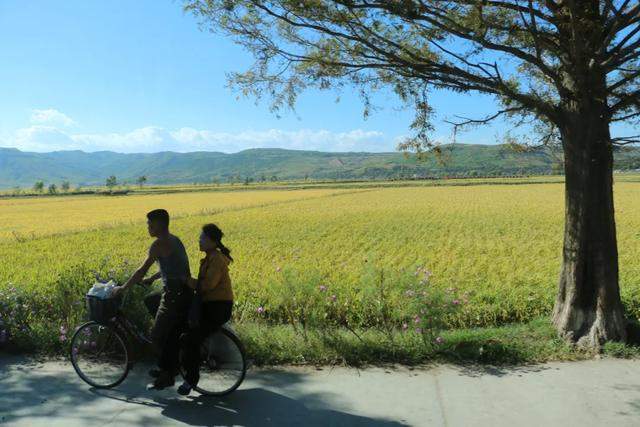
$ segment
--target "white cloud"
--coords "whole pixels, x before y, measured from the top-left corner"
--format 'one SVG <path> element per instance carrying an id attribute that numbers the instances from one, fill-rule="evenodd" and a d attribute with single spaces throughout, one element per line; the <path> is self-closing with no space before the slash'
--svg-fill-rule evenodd
<path id="1" fill-rule="evenodd" d="M 77 124 L 75 121 L 65 114 L 55 109 L 33 109 L 30 120 L 32 124 L 39 125 L 47 125 L 54 126 L 69 127 L 73 126 Z"/>
<path id="2" fill-rule="evenodd" d="M 60 149 L 75 149 L 73 140 L 69 135 L 55 127 L 38 125 L 16 130 L 13 140 L 6 138 L 5 146 L 10 146 L 27 151 L 50 151 Z"/>
<path id="3" fill-rule="evenodd" d="M 374 131 L 366 131 L 358 129 L 347 132 L 333 132 L 325 130 L 310 130 L 306 129 L 294 131 L 288 131 L 273 129 L 262 131 L 247 131 L 236 133 L 215 132 L 204 130 L 198 130 L 190 128 L 183 128 L 171 132 L 171 136 L 183 147 L 189 147 L 188 151 L 199 150 L 209 150 L 214 149 L 219 151 L 230 152 L 238 151 L 249 148 L 281 148 L 326 151 L 387 151 L 393 148 L 382 132 Z"/>
<path id="4" fill-rule="evenodd" d="M 35 125 L 16 131 L 14 137 L 9 139 L 3 144 L 30 151 L 76 150 L 93 151 L 109 150 L 120 152 L 147 152 L 170 151 L 184 152 L 197 151 L 210 151 L 235 152 L 251 148 L 278 148 L 329 151 L 392 151 L 396 148 L 393 138 L 387 138 L 382 132 L 357 129 L 346 132 L 334 132 L 326 130 L 312 130 L 306 129 L 291 131 L 275 129 L 260 131 L 245 131 L 237 133 L 219 132 L 189 128 L 182 128 L 175 130 L 169 130 L 159 127 L 150 126 L 123 133 L 85 134 L 75 133 L 53 126 Z"/>

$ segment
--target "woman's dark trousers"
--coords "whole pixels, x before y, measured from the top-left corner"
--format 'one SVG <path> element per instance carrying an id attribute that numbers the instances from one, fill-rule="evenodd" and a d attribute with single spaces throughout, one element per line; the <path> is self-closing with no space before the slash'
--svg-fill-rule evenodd
<path id="1" fill-rule="evenodd" d="M 205 338 L 218 329 L 231 318 L 233 301 L 205 301 L 202 306 L 202 317 L 198 328 L 187 329 L 181 338 L 181 343 L 184 350 L 184 359 L 183 363 L 185 370 L 185 379 L 192 387 L 196 386 L 199 380 L 199 369 L 201 362 L 201 358 L 200 347 Z"/>

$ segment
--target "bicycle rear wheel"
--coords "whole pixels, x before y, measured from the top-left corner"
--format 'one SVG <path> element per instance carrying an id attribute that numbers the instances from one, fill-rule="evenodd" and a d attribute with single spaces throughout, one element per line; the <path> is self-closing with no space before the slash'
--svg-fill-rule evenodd
<path id="1" fill-rule="evenodd" d="M 128 352 L 124 337 L 111 325 L 104 325 L 92 321 L 79 326 L 71 339 L 70 358 L 71 362 L 76 372 L 83 381 L 96 388 L 109 388 L 114 387 L 121 383 L 127 376 L 130 368 Z"/>
<path id="2" fill-rule="evenodd" d="M 194 389 L 201 394 L 212 396 L 222 396 L 230 393 L 237 389 L 244 380 L 247 368 L 244 347 L 234 332 L 224 327 L 206 338 L 201 346 L 200 380 Z"/>

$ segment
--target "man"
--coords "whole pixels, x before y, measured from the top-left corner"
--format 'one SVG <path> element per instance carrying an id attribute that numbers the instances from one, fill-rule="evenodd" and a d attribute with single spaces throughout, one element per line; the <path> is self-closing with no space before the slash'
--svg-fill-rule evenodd
<path id="1" fill-rule="evenodd" d="M 159 304 L 154 301 L 154 295 L 145 298 L 145 303 L 150 312 L 155 312 L 155 319 L 151 334 L 151 338 L 159 355 L 158 362 L 159 371 L 153 370 L 149 374 L 156 377 L 155 381 L 147 386 L 148 389 L 160 390 L 173 385 L 178 369 L 178 340 L 180 328 L 185 321 L 194 292 L 188 287 L 188 281 L 191 277 L 188 259 L 184 246 L 178 237 L 171 234 L 169 230 L 169 213 L 163 209 L 152 210 L 147 215 L 148 232 L 150 236 L 155 238 L 149 249 L 147 258 L 126 283 L 120 287 L 116 288 L 115 292 L 119 294 L 125 291 L 135 284 L 142 282 L 150 267 L 157 261 L 159 265 L 159 272 L 143 281 L 149 284 L 161 277 L 163 282 L 163 289 L 159 296 Z M 154 305 L 158 306 L 156 311 Z"/>

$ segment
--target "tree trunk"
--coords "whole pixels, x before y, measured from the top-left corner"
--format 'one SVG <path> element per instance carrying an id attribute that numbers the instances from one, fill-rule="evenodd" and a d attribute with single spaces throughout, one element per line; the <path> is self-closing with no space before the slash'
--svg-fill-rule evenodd
<path id="1" fill-rule="evenodd" d="M 590 106 L 570 115 L 561 130 L 565 156 L 565 225 L 562 269 L 560 277 L 559 289 L 553 314 L 553 321 L 560 335 L 582 346 L 598 348 L 606 341 L 625 341 L 626 333 L 618 279 L 618 259 L 613 196 L 613 154 L 605 103 L 595 106 L 592 99 Z"/>

